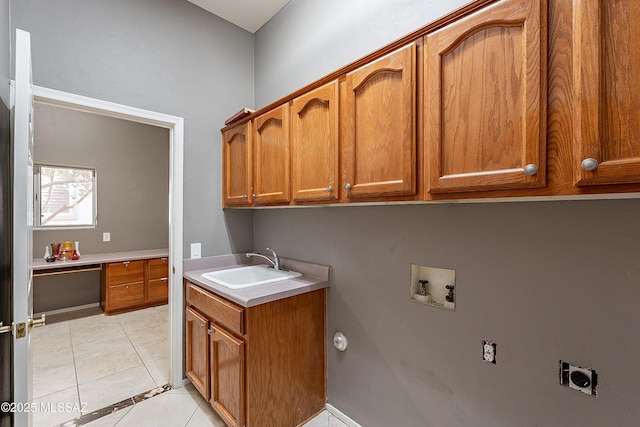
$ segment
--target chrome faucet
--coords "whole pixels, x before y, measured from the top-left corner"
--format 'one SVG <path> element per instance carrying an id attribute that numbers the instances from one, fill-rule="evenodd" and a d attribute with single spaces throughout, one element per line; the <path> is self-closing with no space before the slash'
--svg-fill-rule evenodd
<path id="1" fill-rule="evenodd" d="M 257 253 L 246 253 L 246 257 L 250 257 L 255 256 L 265 259 L 271 263 L 274 269 L 274 270 L 279 271 L 281 270 L 279 263 L 279 259 L 276 253 L 272 249 L 268 248 L 265 248 L 269 251 L 272 252 L 273 256 L 273 260 L 267 256 Z"/>

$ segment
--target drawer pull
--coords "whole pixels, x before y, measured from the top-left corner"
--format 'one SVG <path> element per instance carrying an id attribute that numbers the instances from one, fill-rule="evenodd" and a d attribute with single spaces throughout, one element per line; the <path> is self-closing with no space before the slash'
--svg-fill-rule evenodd
<path id="1" fill-rule="evenodd" d="M 166 264 L 167 262 L 167 258 L 163 258 L 161 259 L 163 264 Z"/>
<path id="2" fill-rule="evenodd" d="M 169 282 L 168 281 L 168 278 L 161 278 L 160 280 L 165 283 Z"/>
<path id="3" fill-rule="evenodd" d="M 128 268 L 130 263 L 129 261 L 125 261 L 123 262 L 124 266 Z"/>
<path id="4" fill-rule="evenodd" d="M 126 285 L 125 288 L 128 289 L 129 289 L 129 285 Z"/>
<path id="5" fill-rule="evenodd" d="M 592 171 L 596 170 L 599 164 L 599 163 L 596 159 L 592 158 L 585 158 L 581 163 L 581 168 L 586 171 Z"/>

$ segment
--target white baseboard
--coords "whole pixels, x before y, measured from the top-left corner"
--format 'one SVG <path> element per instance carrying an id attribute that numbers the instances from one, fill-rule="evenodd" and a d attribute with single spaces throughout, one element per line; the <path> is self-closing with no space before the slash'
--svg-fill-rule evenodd
<path id="1" fill-rule="evenodd" d="M 100 307 L 100 303 L 99 302 L 93 303 L 77 306 L 42 312 L 44 313 L 35 313 L 34 318 L 40 317 L 41 314 L 45 314 L 45 316 L 56 315 L 56 314 L 67 313 L 85 309 L 97 307 Z"/>
<path id="2" fill-rule="evenodd" d="M 359 424 L 346 415 L 336 408 L 328 403 L 326 403 L 325 406 L 326 410 L 331 414 L 350 427 L 361 427 L 360 424 Z"/>

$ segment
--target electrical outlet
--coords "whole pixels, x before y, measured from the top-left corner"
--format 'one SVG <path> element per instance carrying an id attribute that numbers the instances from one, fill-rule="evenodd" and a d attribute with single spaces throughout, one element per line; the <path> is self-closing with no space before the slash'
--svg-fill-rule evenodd
<path id="1" fill-rule="evenodd" d="M 596 389 L 598 378 L 596 371 L 592 369 L 579 367 L 563 361 L 561 359 L 560 364 L 560 384 L 569 388 L 580 391 L 586 394 L 596 396 Z"/>
<path id="2" fill-rule="evenodd" d="M 487 340 L 483 340 L 482 342 L 483 346 L 483 360 L 490 363 L 496 364 L 496 344 L 488 341 Z"/>
<path id="3" fill-rule="evenodd" d="M 103 235 L 103 242 L 110 242 L 110 232 L 104 232 Z"/>

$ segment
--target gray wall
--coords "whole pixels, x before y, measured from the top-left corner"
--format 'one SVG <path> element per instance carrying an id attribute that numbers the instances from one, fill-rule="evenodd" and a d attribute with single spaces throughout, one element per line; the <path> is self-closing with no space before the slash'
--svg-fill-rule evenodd
<path id="1" fill-rule="evenodd" d="M 167 248 L 169 243 L 168 227 L 169 207 L 169 130 L 161 128 L 83 112 L 41 104 L 35 104 L 35 163 L 93 167 L 97 170 L 98 223 L 96 228 L 63 230 L 35 230 L 33 235 L 34 257 L 42 257 L 45 245 L 66 240 L 80 241 L 80 253 L 89 254 Z M 102 242 L 102 232 L 111 232 L 111 242 Z"/>
<path id="2" fill-rule="evenodd" d="M 635 327 L 640 321 L 640 269 L 637 256 L 640 243 L 640 200 L 606 200 L 484 204 L 309 208 L 255 211 L 254 251 L 275 248 L 281 255 L 333 265 L 333 283 L 328 295 L 328 339 L 339 329 L 350 339 L 346 353 L 328 348 L 328 401 L 366 427 L 400 425 L 404 427 L 503 426 L 636 426 L 640 417 L 640 372 L 636 369 L 640 348 Z M 326 0 L 294 0 L 256 34 L 256 106 L 262 106 L 407 33 L 443 14 L 442 8 L 456 7 L 452 2 L 412 0 L 375 2 Z M 411 262 L 428 266 L 456 269 L 457 301 L 455 313 L 410 302 L 409 277 Z M 597 398 L 558 386 L 558 363 L 560 359 L 596 369 L 601 379 Z M 484 338 L 497 342 L 497 366 L 481 361 L 481 342 Z"/>
<path id="3" fill-rule="evenodd" d="M 33 52 L 33 80 L 37 85 L 183 117 L 185 121 L 184 232 L 184 250 L 187 257 L 190 242 L 202 242 L 203 256 L 247 250 L 252 244 L 252 212 L 246 211 L 223 213 L 221 206 L 221 139 L 219 130 L 225 119 L 244 106 L 253 106 L 253 35 L 215 16 L 184 0 L 93 0 L 12 0 L 12 25 L 30 32 Z"/>

